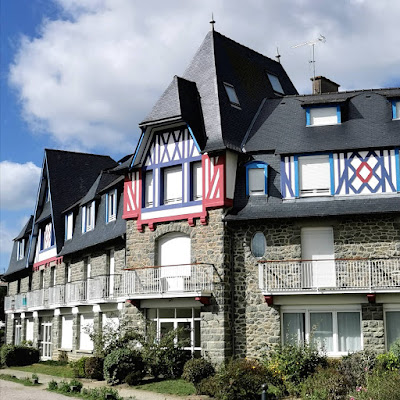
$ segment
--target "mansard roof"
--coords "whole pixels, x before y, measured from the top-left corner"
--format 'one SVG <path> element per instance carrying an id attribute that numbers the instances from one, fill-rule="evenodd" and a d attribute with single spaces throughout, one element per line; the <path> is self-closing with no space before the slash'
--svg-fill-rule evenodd
<path id="1" fill-rule="evenodd" d="M 85 195 L 80 201 L 80 205 L 84 205 L 93 200 L 106 188 L 112 186 L 116 181 L 120 181 L 123 177 L 110 173 L 103 171 L 102 170 L 96 180 Z"/>
<path id="2" fill-rule="evenodd" d="M 326 151 L 391 147 L 400 145 L 400 122 L 392 119 L 391 98 L 400 97 L 400 88 L 368 90 L 338 93 L 329 93 L 318 95 L 290 96 L 274 100 L 265 100 L 246 136 L 243 146 L 246 152 L 263 151 L 273 151 L 279 154 L 294 154 Z M 335 104 L 341 105 L 342 123 L 335 125 L 306 127 L 306 108 L 314 106 L 331 106 Z"/>
<path id="3" fill-rule="evenodd" d="M 33 215 L 31 215 L 28 220 L 27 222 L 21 230 L 20 233 L 12 240 L 16 241 L 24 238 L 28 238 L 30 233 L 32 229 L 33 217 Z"/>
<path id="4" fill-rule="evenodd" d="M 203 151 L 214 151 L 228 148 L 239 150 L 244 136 L 263 98 L 277 98 L 281 96 L 275 93 L 266 73 L 270 73 L 278 77 L 285 93 L 293 95 L 297 92 L 281 64 L 250 49 L 230 39 L 215 31 L 209 32 L 183 75 L 184 79 L 176 77 L 157 103 L 150 114 L 141 125 L 145 127 L 149 122 L 166 121 L 183 113 L 185 105 L 179 96 L 185 94 L 187 103 L 193 108 L 185 113 L 198 121 L 203 120 L 207 142 L 202 146 L 202 134 L 201 129 L 193 129 L 194 134 Z M 228 84 L 234 87 L 240 103 L 240 107 L 231 106 L 224 84 Z M 200 96 L 202 117 L 196 107 L 196 90 Z"/>

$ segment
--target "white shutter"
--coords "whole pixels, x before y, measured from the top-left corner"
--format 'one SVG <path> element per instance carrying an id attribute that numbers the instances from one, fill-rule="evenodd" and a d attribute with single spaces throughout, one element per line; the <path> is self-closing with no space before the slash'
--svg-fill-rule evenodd
<path id="1" fill-rule="evenodd" d="M 265 194 L 265 173 L 264 168 L 251 168 L 248 170 L 249 184 L 249 194 L 255 195 L 260 194 Z"/>
<path id="2" fill-rule="evenodd" d="M 396 104 L 396 119 L 400 119 L 400 101 L 397 101 Z"/>
<path id="3" fill-rule="evenodd" d="M 67 226 L 66 239 L 68 240 L 72 238 L 73 230 L 73 213 L 69 213 L 67 216 Z"/>
<path id="4" fill-rule="evenodd" d="M 336 124 L 338 123 L 337 114 L 337 108 L 336 106 L 334 107 L 325 107 L 311 108 L 310 111 L 310 124 L 313 125 L 329 125 Z"/>
<path id="5" fill-rule="evenodd" d="M 79 345 L 80 350 L 86 350 L 90 351 L 93 350 L 93 342 L 90 338 L 89 334 L 87 332 L 86 328 L 89 327 L 93 328 L 94 320 L 93 316 L 91 314 L 89 315 L 81 315 L 80 324 L 80 347 Z"/>
<path id="6" fill-rule="evenodd" d="M 86 231 L 86 206 L 85 206 L 83 207 L 82 208 L 82 224 L 81 222 L 82 228 L 82 233 L 85 233 Z"/>
<path id="7" fill-rule="evenodd" d="M 61 348 L 64 349 L 72 349 L 73 327 L 73 317 L 71 316 L 62 316 L 62 322 L 61 343 Z"/>
<path id="8" fill-rule="evenodd" d="M 95 225 L 95 201 L 93 201 L 91 205 L 91 229 L 94 229 Z"/>
<path id="9" fill-rule="evenodd" d="M 167 168 L 164 169 L 164 204 L 171 204 L 178 203 L 182 201 L 182 168 L 180 164 L 179 166 Z"/>
<path id="10" fill-rule="evenodd" d="M 34 321 L 30 319 L 26 319 L 26 341 L 33 341 L 34 339 Z"/>
<path id="11" fill-rule="evenodd" d="M 330 171 L 329 156 L 321 155 L 323 156 L 311 156 L 299 158 L 299 164 L 300 186 L 301 195 L 313 195 L 330 194 Z"/>
<path id="12" fill-rule="evenodd" d="M 145 207 L 152 207 L 153 205 L 153 171 L 151 170 L 152 171 L 147 171 L 145 175 Z"/>
<path id="13" fill-rule="evenodd" d="M 196 162 L 192 164 L 192 175 L 193 183 L 192 181 L 193 189 L 193 201 L 202 199 L 202 166 L 201 162 Z"/>

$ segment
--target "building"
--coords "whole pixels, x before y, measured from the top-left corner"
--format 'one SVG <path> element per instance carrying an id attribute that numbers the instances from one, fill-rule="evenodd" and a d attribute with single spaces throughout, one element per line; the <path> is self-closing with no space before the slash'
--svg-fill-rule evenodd
<path id="1" fill-rule="evenodd" d="M 299 95 L 282 65 L 212 30 L 206 37 L 182 77 L 176 76 L 140 126 L 143 132 L 134 153 L 117 162 L 106 157 L 46 150 L 43 174 L 34 216 L 16 239 L 6 279 L 10 282 L 6 302 L 8 343 L 28 339 L 41 348 L 43 358 L 54 358 L 64 349 L 73 359 L 93 350 L 84 326 L 90 324 L 99 328 L 108 321 L 128 320 L 133 328 L 145 329 L 147 321 L 152 321 L 159 334 L 180 327 L 185 328 L 191 344 L 186 348 L 195 355 L 206 354 L 216 363 L 233 355 L 254 357 L 284 341 L 313 340 L 333 357 L 368 348 L 384 351 L 400 334 L 400 88 L 338 92 L 339 85 L 323 77 L 315 78 L 313 95 Z M 58 154 L 58 163 L 50 161 Z"/>

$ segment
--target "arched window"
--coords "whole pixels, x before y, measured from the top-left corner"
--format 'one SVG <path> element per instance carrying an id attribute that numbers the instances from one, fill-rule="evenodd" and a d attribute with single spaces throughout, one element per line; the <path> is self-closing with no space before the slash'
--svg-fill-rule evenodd
<path id="1" fill-rule="evenodd" d="M 253 256 L 256 257 L 263 257 L 265 253 L 266 247 L 266 240 L 264 235 L 261 231 L 257 231 L 252 238 L 251 243 L 251 251 Z"/>

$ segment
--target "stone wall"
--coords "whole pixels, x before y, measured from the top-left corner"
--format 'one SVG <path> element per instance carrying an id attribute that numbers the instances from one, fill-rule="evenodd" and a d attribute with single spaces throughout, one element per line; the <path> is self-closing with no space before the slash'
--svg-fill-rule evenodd
<path id="1" fill-rule="evenodd" d="M 363 304 L 362 307 L 362 330 L 364 345 L 364 349 L 372 350 L 378 352 L 384 352 L 385 350 L 384 318 L 383 305 L 381 304 Z"/>

